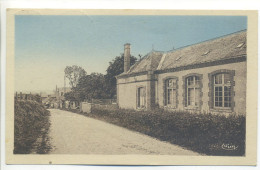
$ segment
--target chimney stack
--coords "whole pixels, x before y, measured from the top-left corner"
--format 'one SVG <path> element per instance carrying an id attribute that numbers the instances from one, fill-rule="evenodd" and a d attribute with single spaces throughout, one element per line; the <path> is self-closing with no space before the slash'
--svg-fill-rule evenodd
<path id="1" fill-rule="evenodd" d="M 124 72 L 126 73 L 130 68 L 130 44 L 128 43 L 127 42 L 124 46 Z"/>

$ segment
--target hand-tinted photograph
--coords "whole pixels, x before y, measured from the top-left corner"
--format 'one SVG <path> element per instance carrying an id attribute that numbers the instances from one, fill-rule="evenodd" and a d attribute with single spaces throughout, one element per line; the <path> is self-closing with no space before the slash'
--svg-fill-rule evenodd
<path id="1" fill-rule="evenodd" d="M 14 135 L 13 154 L 55 155 L 150 155 L 195 156 L 209 156 L 246 157 L 247 85 L 248 39 L 248 17 L 243 15 L 127 15 L 14 15 L 14 23 L 14 90 L 13 94 L 14 108 Z"/>

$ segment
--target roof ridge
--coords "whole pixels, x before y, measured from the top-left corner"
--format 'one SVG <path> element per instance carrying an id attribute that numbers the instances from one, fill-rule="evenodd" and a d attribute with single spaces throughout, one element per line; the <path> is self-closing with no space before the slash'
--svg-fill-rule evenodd
<path id="1" fill-rule="evenodd" d="M 215 40 L 226 37 L 232 35 L 244 32 L 247 32 L 247 29 L 245 29 L 235 32 L 227 34 L 213 38 L 209 39 L 199 42 L 191 44 L 177 48 L 172 50 L 166 51 L 166 53 L 167 53 L 179 50 L 190 46 L 201 44 L 206 42 Z"/>
<path id="2" fill-rule="evenodd" d="M 192 50 L 192 46 L 194 46 L 194 49 L 196 53 L 202 53 L 200 54 L 195 54 L 198 55 L 205 53 L 202 50 L 206 48 L 211 48 L 212 45 L 217 45 L 217 46 L 213 48 L 221 48 L 223 47 L 223 43 L 218 43 L 222 41 L 227 41 L 227 42 L 231 41 L 233 42 L 229 42 L 234 45 L 233 39 L 235 40 L 244 41 L 245 38 L 246 40 L 247 29 L 217 37 L 200 42 L 181 47 L 170 51 L 158 51 L 152 50 L 144 56 L 132 66 L 130 68 L 127 73 L 122 73 L 125 74 L 129 74 L 133 72 L 140 72 L 144 70 L 151 69 L 157 70 L 166 69 L 169 67 L 175 67 L 176 65 L 185 64 L 183 57 L 184 56 L 188 55 L 190 50 Z M 200 62 L 196 60 L 211 60 L 217 54 L 210 53 L 210 57 L 201 57 L 197 58 L 196 56 L 193 56 L 190 61 L 187 62 L 189 63 L 194 62 L 192 63 Z M 228 55 L 240 54 L 243 53 L 236 50 L 234 51 L 227 49 L 223 51 L 222 50 L 221 54 L 226 56 L 221 56 L 225 58 L 229 57 L 226 55 Z M 205 43 L 205 47 L 201 48 L 199 47 L 204 46 Z M 188 52 L 186 52 L 185 51 L 186 48 L 188 50 Z M 182 55 L 178 58 L 178 56 L 177 55 Z M 218 51 L 221 49 L 215 49 Z M 183 49 L 184 51 L 185 53 L 182 53 Z M 220 59 L 220 56 L 216 58 Z M 181 57 L 183 59 L 179 60 Z M 232 48 L 232 45 L 229 47 Z M 177 63 L 175 62 L 178 61 Z"/>
<path id="3" fill-rule="evenodd" d="M 162 56 L 160 61 L 156 70 L 160 70 L 165 59 L 167 54 L 165 52 Z"/>

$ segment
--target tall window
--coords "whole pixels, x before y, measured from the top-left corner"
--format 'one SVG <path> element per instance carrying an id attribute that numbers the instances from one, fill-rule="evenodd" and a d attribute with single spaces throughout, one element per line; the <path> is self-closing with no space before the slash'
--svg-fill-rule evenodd
<path id="1" fill-rule="evenodd" d="M 231 106 L 231 78 L 230 74 L 225 73 L 223 74 L 218 74 L 214 76 L 214 107 L 226 108 L 230 108 Z"/>
<path id="2" fill-rule="evenodd" d="M 138 93 L 137 91 L 138 95 L 137 93 L 138 97 L 138 103 L 137 101 L 138 108 L 145 108 L 145 104 L 146 100 L 145 102 L 146 95 L 145 88 L 144 87 L 140 87 L 139 89 L 138 87 Z"/>
<path id="3" fill-rule="evenodd" d="M 176 107 L 177 93 L 177 79 L 172 79 L 174 78 L 166 80 L 166 104 L 167 106 Z"/>
<path id="4" fill-rule="evenodd" d="M 198 76 L 191 76 L 186 78 L 186 106 L 197 107 L 199 106 L 200 98 L 200 80 Z"/>

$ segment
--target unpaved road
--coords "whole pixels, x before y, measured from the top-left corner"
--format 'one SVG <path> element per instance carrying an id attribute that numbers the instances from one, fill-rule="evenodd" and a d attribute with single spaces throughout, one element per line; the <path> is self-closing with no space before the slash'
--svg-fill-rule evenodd
<path id="1" fill-rule="evenodd" d="M 160 141 L 154 138 L 120 127 L 101 121 L 83 116 L 75 113 L 54 109 L 50 109 L 51 115 L 51 125 L 49 134 L 51 146 L 54 147 L 49 154 L 147 154 L 180 155 L 197 155 L 199 154 L 182 148 L 178 146 L 165 142 Z"/>

